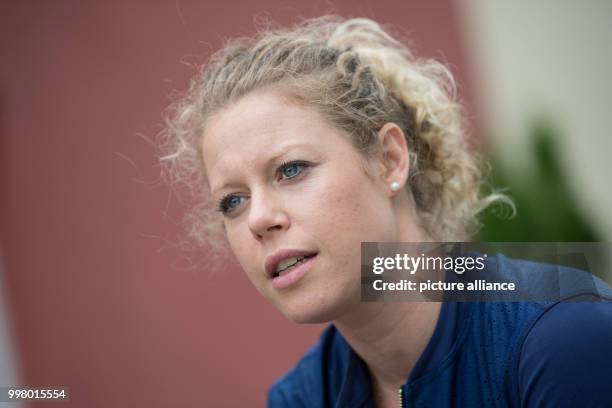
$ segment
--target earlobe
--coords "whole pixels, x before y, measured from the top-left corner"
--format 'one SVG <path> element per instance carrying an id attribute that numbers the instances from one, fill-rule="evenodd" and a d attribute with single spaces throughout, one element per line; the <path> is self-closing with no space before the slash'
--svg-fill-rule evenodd
<path id="1" fill-rule="evenodd" d="M 382 151 L 382 159 L 384 168 L 383 177 L 386 184 L 390 187 L 392 191 L 398 191 L 403 183 L 408 178 L 409 162 L 409 154 L 406 139 L 403 131 L 397 124 L 390 122 L 382 126 L 378 133 Z"/>

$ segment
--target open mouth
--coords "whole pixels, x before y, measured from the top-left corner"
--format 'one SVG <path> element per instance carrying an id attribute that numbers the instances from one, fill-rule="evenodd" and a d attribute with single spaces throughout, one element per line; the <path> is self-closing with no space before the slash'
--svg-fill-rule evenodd
<path id="1" fill-rule="evenodd" d="M 283 274 L 291 272 L 295 268 L 300 265 L 306 262 L 317 255 L 315 252 L 314 254 L 306 255 L 298 257 L 291 257 L 279 262 L 276 271 L 272 274 L 272 278 L 275 278 L 283 275 Z"/>

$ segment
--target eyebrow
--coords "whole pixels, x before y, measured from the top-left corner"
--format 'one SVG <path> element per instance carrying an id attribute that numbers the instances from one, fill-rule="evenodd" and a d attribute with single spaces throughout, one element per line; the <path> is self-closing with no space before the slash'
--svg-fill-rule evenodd
<path id="1" fill-rule="evenodd" d="M 267 159 L 263 163 L 263 167 L 266 168 L 272 163 L 276 161 L 281 157 L 288 153 L 290 151 L 294 149 L 299 148 L 309 147 L 309 145 L 302 143 L 293 143 L 284 146 L 280 148 L 275 152 Z M 220 187 L 212 190 L 212 195 L 219 191 L 223 190 L 236 184 L 232 182 L 226 182 Z"/>

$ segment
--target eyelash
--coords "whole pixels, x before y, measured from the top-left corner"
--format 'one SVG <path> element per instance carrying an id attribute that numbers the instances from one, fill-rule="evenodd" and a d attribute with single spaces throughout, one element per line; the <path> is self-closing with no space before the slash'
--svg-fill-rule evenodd
<path id="1" fill-rule="evenodd" d="M 294 176 L 284 178 L 287 180 L 291 180 L 295 179 L 299 177 L 303 174 L 304 170 L 310 167 L 310 163 L 304 161 L 296 160 L 297 161 L 282 162 L 277 169 L 276 174 L 278 175 L 282 175 L 284 171 L 288 168 L 292 166 L 298 166 L 303 168 L 299 173 Z M 225 215 L 233 210 L 229 207 L 229 201 L 233 198 L 238 197 L 245 198 L 239 195 L 229 194 L 220 199 L 217 206 L 217 211 L 218 211 Z"/>

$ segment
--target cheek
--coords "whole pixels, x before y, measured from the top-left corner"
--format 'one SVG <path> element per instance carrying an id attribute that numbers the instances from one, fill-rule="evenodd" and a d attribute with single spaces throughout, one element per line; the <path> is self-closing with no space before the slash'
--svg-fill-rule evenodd
<path id="1" fill-rule="evenodd" d="M 345 236 L 349 234 L 350 237 L 359 242 L 367 240 L 370 233 L 380 226 L 378 222 L 381 215 L 380 200 L 379 193 L 375 191 L 369 179 L 364 176 L 351 174 L 346 174 L 345 177 L 339 178 L 329 191 L 329 201 L 332 208 L 330 223 L 335 227 L 336 233 L 340 233 Z"/>
<path id="2" fill-rule="evenodd" d="M 361 169 L 358 164 L 350 167 L 338 168 L 332 173 L 335 177 L 326 177 L 324 181 L 319 179 L 321 188 L 310 198 L 303 201 L 308 206 L 304 213 L 302 222 L 317 240 L 321 248 L 326 248 L 328 254 L 335 259 L 336 266 L 342 267 L 346 264 L 352 264 L 360 261 L 361 241 L 383 241 L 388 240 L 388 232 L 386 212 L 382 193 L 376 190 L 371 181 L 365 174 L 360 173 Z"/>
<path id="3" fill-rule="evenodd" d="M 251 281 L 255 283 L 253 278 L 256 276 L 256 269 L 253 260 L 255 252 L 252 252 L 255 250 L 250 242 L 250 237 L 245 235 L 250 230 L 243 231 L 235 226 L 230 227 L 232 228 L 227 228 L 227 238 L 232 252 Z"/>
<path id="4" fill-rule="evenodd" d="M 292 196 L 287 200 L 293 203 L 300 202 L 293 212 L 293 218 L 297 225 L 305 227 L 308 232 L 313 234 L 315 238 L 327 241 L 331 240 L 335 241 L 338 233 L 351 227 L 356 216 L 360 215 L 361 207 L 359 202 L 355 200 L 354 181 L 346 174 L 339 175 L 336 169 L 326 169 L 325 174 L 309 180 L 307 185 L 298 196 Z"/>
<path id="5" fill-rule="evenodd" d="M 229 244 L 233 254 L 240 260 L 241 248 L 241 243 L 243 242 L 240 238 L 239 234 L 237 232 L 236 228 L 232 227 L 226 227 L 226 232 L 227 240 Z"/>

